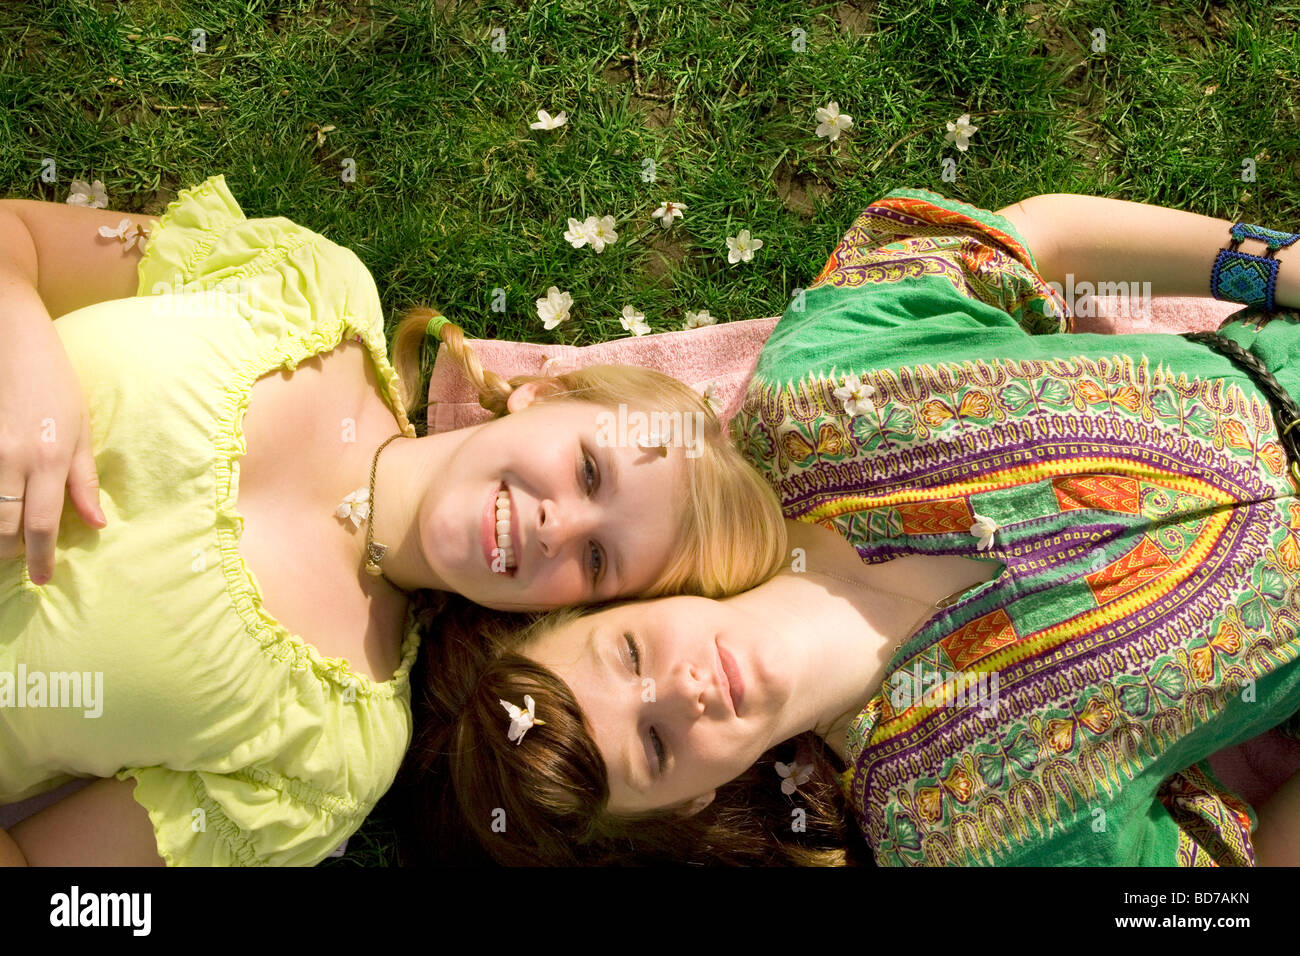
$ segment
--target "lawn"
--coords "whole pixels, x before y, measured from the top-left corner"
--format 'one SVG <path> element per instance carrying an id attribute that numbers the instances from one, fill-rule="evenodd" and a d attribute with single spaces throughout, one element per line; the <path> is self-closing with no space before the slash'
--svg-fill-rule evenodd
<path id="1" fill-rule="evenodd" d="M 707 311 L 719 321 L 776 315 L 819 272 L 830 250 L 863 207 L 893 188 L 915 186 L 992 210 L 1037 193 L 1073 191 L 1157 204 L 1288 230 L 1300 229 L 1300 4 L 1244 2 L 982 3 L 974 0 L 811 4 L 803 0 L 755 0 L 749 3 L 508 2 L 334 3 L 221 0 L 115 3 L 74 1 L 0 4 L 0 196 L 65 201 L 73 179 L 104 182 L 109 208 L 159 214 L 180 190 L 221 172 L 248 216 L 287 216 L 358 252 L 375 277 L 391 328 L 407 305 L 432 304 L 475 336 L 581 345 L 630 334 L 619 321 L 629 304 L 655 332 L 680 329 L 689 312 Z M 382 805 L 336 865 L 384 863 L 391 845 Z M 565 241 L 568 219 L 612 216 L 618 239 L 600 252 Z M 534 303 L 552 286 L 573 296 L 569 320 L 546 331 Z M 854 121 L 836 137 L 818 135 L 818 111 L 833 103 Z M 746 230 L 763 244 L 749 261 L 729 262 L 728 240 Z M 962 150 L 947 131 L 964 113 L 976 129 Z M 666 201 L 686 206 L 668 230 L 650 214 Z M 568 115 L 557 129 L 532 129 L 540 110 Z"/>

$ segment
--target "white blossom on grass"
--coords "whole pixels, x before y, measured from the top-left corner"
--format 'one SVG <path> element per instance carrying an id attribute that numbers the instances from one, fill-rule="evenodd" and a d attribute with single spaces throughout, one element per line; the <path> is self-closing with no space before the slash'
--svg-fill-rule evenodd
<path id="1" fill-rule="evenodd" d="M 665 201 L 652 214 L 652 218 L 658 219 L 662 227 L 666 229 L 670 227 L 676 218 L 681 218 L 683 214 L 682 212 L 686 207 L 684 204 Z"/>
<path id="2" fill-rule="evenodd" d="M 748 262 L 752 260 L 754 252 L 761 248 L 764 244 L 762 240 L 752 238 L 748 229 L 741 231 L 737 237 L 727 237 L 726 242 L 729 250 L 728 257 L 729 264 L 733 265 L 740 261 Z"/>
<path id="3" fill-rule="evenodd" d="M 71 186 L 71 192 L 65 202 L 70 205 L 76 205 L 91 208 L 107 208 L 108 204 L 105 186 L 101 181 L 95 179 L 93 186 L 83 181 L 73 179 Z"/>
<path id="4" fill-rule="evenodd" d="M 607 215 L 599 219 L 591 218 L 596 221 L 590 226 L 591 234 L 590 243 L 598 254 L 603 252 L 606 246 L 614 244 L 619 237 L 615 229 L 615 221 L 613 216 Z"/>
<path id="5" fill-rule="evenodd" d="M 567 292 L 561 293 L 556 286 L 550 286 L 546 297 L 535 300 L 537 310 L 546 330 L 551 330 L 570 318 L 569 310 L 572 306 L 573 302 L 571 295 Z"/>
<path id="6" fill-rule="evenodd" d="M 965 152 L 968 148 L 969 137 L 977 131 L 978 127 L 970 125 L 970 113 L 964 113 L 954 122 L 946 123 L 948 131 L 945 136 L 945 140 L 951 142 L 955 141 L 957 149 Z"/>
<path id="7" fill-rule="evenodd" d="M 816 130 L 817 137 L 827 137 L 832 141 L 836 141 L 841 133 L 853 126 L 853 117 L 848 114 L 841 114 L 837 102 L 832 100 L 827 107 L 818 109 L 815 114 L 819 124 Z"/>
<path id="8" fill-rule="evenodd" d="M 589 218 L 584 222 L 580 222 L 575 218 L 567 218 L 568 228 L 563 237 L 576 249 L 594 241 L 594 234 L 593 230 L 596 220 L 594 216 Z"/>
<path id="9" fill-rule="evenodd" d="M 650 326 L 644 322 L 645 315 L 636 311 L 633 306 L 628 305 L 623 308 L 620 322 L 624 329 L 637 336 L 643 335 L 651 332 Z"/>
<path id="10" fill-rule="evenodd" d="M 561 112 L 553 117 L 545 110 L 538 110 L 537 114 L 539 118 L 538 122 L 530 124 L 530 129 L 539 130 L 552 130 L 564 125 L 567 121 L 567 113 Z"/>

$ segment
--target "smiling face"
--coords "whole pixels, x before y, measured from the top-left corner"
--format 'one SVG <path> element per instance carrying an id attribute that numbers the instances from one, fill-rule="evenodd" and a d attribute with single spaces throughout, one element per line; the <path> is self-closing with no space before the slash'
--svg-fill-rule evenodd
<path id="1" fill-rule="evenodd" d="M 420 509 L 421 546 L 427 561 L 447 586 L 479 604 L 502 610 L 535 610 L 639 596 L 657 582 L 675 551 L 687 501 L 683 448 L 670 448 L 665 458 L 652 449 L 603 445 L 598 441 L 600 405 L 574 400 L 533 401 L 536 395 L 525 386 L 511 396 L 511 414 L 480 427 L 459 446 Z"/>
<path id="2" fill-rule="evenodd" d="M 707 804 L 715 789 L 739 777 L 769 748 L 793 736 L 800 728 L 787 728 L 794 667 L 787 657 L 791 649 L 727 603 L 687 595 L 628 604 L 592 614 L 539 636 L 520 652 L 551 670 L 568 685 L 587 720 L 608 770 L 611 814 Z"/>

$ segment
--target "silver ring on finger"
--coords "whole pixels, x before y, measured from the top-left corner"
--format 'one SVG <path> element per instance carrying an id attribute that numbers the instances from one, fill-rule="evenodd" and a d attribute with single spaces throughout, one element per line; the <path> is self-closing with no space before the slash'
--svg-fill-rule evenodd
<path id="1" fill-rule="evenodd" d="M 0 502 L 19 502 L 23 501 L 23 496 L 10 496 L 0 495 Z"/>

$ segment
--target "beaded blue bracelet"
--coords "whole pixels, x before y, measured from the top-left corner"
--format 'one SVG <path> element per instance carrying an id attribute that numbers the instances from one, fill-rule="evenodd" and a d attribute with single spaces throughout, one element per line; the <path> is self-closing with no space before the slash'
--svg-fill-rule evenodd
<path id="1" fill-rule="evenodd" d="M 1300 234 L 1292 234 L 1238 222 L 1230 229 L 1231 247 L 1221 250 L 1215 260 L 1211 275 L 1211 293 L 1214 298 L 1254 306 L 1262 305 L 1268 314 L 1276 311 L 1275 289 L 1280 263 L 1275 257 L 1276 250 L 1292 245 L 1300 238 Z M 1257 256 L 1237 251 L 1241 241 L 1247 237 L 1267 243 L 1266 256 Z"/>

